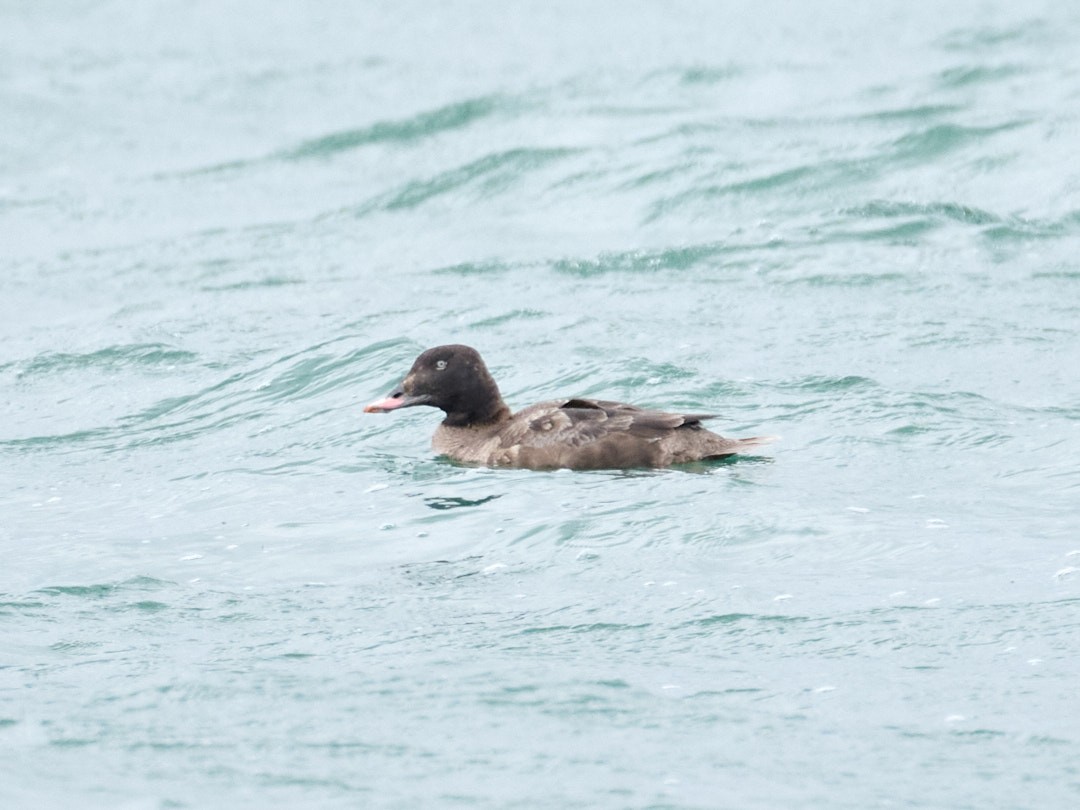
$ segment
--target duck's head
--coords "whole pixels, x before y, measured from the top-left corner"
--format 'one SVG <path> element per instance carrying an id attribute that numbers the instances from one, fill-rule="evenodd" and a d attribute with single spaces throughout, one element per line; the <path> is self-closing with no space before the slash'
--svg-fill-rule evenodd
<path id="1" fill-rule="evenodd" d="M 383 399 L 371 403 L 364 408 L 365 413 L 379 413 L 419 405 L 426 405 L 438 408 L 446 413 L 445 424 L 460 426 L 485 423 L 499 419 L 507 410 L 497 386 L 478 352 L 469 346 L 453 344 L 428 349 L 418 356 L 400 386 Z"/>

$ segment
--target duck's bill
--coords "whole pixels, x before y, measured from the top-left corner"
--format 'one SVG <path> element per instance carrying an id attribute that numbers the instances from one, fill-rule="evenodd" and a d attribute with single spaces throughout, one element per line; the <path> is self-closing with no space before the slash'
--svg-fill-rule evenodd
<path id="1" fill-rule="evenodd" d="M 412 396 L 408 395 L 401 391 L 396 391 L 385 398 L 371 403 L 364 408 L 364 413 L 384 413 L 401 408 L 424 404 L 430 399 L 425 395 Z"/>

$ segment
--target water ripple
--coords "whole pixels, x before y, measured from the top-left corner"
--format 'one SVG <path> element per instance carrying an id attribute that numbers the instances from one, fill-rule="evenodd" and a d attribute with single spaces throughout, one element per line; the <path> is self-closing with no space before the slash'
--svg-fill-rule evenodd
<path id="1" fill-rule="evenodd" d="M 157 343 L 149 344 L 132 344 L 111 346 L 91 352 L 83 353 L 48 352 L 37 355 L 32 360 L 18 367 L 16 377 L 42 376 L 73 371 L 119 371 L 133 367 L 154 369 L 159 366 L 168 371 L 175 365 L 195 362 L 199 359 L 196 353 Z"/>
<path id="2" fill-rule="evenodd" d="M 1025 67 L 1018 65 L 1003 65 L 993 66 L 976 65 L 970 66 L 950 68 L 942 72 L 938 78 L 942 87 L 950 89 L 1010 79 L 1027 72 Z"/>
<path id="3" fill-rule="evenodd" d="M 559 273 L 587 278 L 612 273 L 647 273 L 670 270 L 687 270 L 720 254 L 732 251 L 733 247 L 714 243 L 707 243 L 650 251 L 635 251 L 604 253 L 594 259 L 558 259 L 551 266 Z"/>
<path id="4" fill-rule="evenodd" d="M 1033 121 L 1029 119 L 1022 119 L 991 126 L 966 126 L 955 124 L 938 124 L 917 132 L 905 134 L 893 142 L 894 151 L 892 158 L 899 161 L 930 161 L 973 144 L 985 141 L 999 134 L 1031 125 Z"/>
<path id="5" fill-rule="evenodd" d="M 861 218 L 929 217 L 964 224 L 983 225 L 1000 223 L 1002 219 L 993 213 L 971 206 L 950 202 L 936 202 L 922 203 L 906 201 L 875 200 L 866 204 L 842 210 L 843 214 Z"/>
<path id="6" fill-rule="evenodd" d="M 340 354 L 325 352 L 326 347 L 351 338 L 336 338 L 228 376 L 192 393 L 165 398 L 142 410 L 120 417 L 114 423 L 64 434 L 44 435 L 0 441 L 0 447 L 18 451 L 54 449 L 72 450 L 89 443 L 109 453 L 127 447 L 157 445 L 194 438 L 245 422 L 262 419 L 277 406 L 318 397 L 339 389 L 353 390 L 361 380 L 368 381 L 382 368 L 393 368 L 400 374 L 400 340 L 383 341 Z M 299 419 L 311 418 L 311 414 L 304 414 Z"/>
<path id="7" fill-rule="evenodd" d="M 307 140 L 294 147 L 274 152 L 263 157 L 230 161 L 179 173 L 179 176 L 194 176 L 219 173 L 279 162 L 295 162 L 314 159 L 324 159 L 367 146 L 383 144 L 414 145 L 426 139 L 467 127 L 515 106 L 509 100 L 499 96 L 484 96 L 456 102 L 403 119 L 379 121 L 363 127 L 335 132 Z"/>
<path id="8" fill-rule="evenodd" d="M 577 149 L 564 149 L 518 148 L 485 156 L 457 168 L 446 171 L 429 178 L 409 182 L 397 189 L 378 196 L 355 210 L 356 216 L 363 216 L 374 211 L 395 211 L 412 209 L 432 200 L 460 190 L 471 189 L 481 198 L 491 196 L 507 189 L 527 175 L 581 152 Z"/>
<path id="9" fill-rule="evenodd" d="M 278 153 L 278 157 L 287 160 L 298 160 L 329 157 L 337 153 L 376 143 L 410 143 L 471 125 L 507 107 L 506 100 L 496 96 L 486 96 L 462 101 L 404 119 L 378 122 L 362 128 L 333 133 L 306 141 L 295 148 Z"/>

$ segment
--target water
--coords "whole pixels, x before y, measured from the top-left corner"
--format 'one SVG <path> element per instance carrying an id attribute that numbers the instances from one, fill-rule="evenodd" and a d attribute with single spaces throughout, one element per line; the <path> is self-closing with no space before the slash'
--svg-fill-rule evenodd
<path id="1" fill-rule="evenodd" d="M 69 2 L 0 4 L 0 549 L 0 806 L 24 808 L 329 807 L 1074 807 L 1080 799 L 1080 735 L 1075 696 L 1080 656 L 1080 152 L 1080 12 L 1070 3 L 441 3 Z M 462 469 L 432 456 L 433 411 L 364 416 L 362 405 L 389 390 L 423 347 L 454 340 L 480 348 L 513 406 L 557 395 L 598 395 L 663 408 L 718 412 L 724 434 L 780 433 L 784 440 L 761 457 L 666 472 L 542 473 Z"/>

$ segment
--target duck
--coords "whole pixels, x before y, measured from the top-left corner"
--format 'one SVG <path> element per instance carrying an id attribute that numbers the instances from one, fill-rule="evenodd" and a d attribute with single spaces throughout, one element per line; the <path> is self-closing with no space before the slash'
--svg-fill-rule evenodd
<path id="1" fill-rule="evenodd" d="M 701 424 L 715 415 L 671 413 L 618 402 L 580 397 L 540 402 L 513 413 L 505 403 L 497 385 L 476 348 L 453 343 L 428 349 L 419 355 L 400 385 L 385 397 L 366 405 L 364 413 L 384 413 L 418 405 L 439 408 L 446 416 L 433 434 L 432 445 L 435 452 L 461 464 L 480 466 L 545 470 L 566 469 L 577 470 L 657 468 L 742 454 L 775 440 L 773 436 L 730 439 L 708 430 Z"/>

